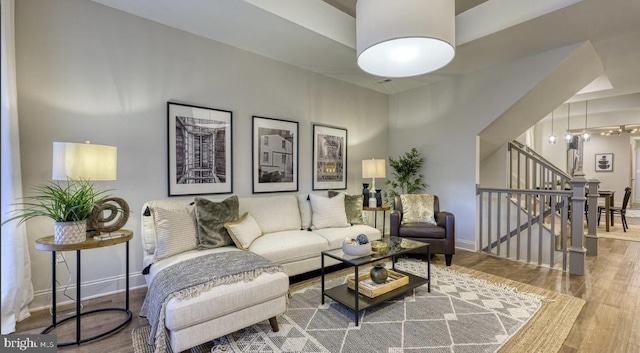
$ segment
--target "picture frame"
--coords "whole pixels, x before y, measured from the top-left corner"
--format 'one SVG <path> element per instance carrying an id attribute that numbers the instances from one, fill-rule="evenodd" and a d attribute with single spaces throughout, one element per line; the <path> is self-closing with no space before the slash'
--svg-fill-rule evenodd
<path id="1" fill-rule="evenodd" d="M 253 116 L 252 127 L 252 175 L 253 193 L 265 193 L 298 191 L 298 171 L 299 123 L 295 121 L 256 116 Z"/>
<path id="2" fill-rule="evenodd" d="M 313 124 L 313 142 L 312 174 L 313 178 L 312 185 L 312 190 L 343 190 L 347 188 L 347 129 L 317 124 Z"/>
<path id="3" fill-rule="evenodd" d="M 168 130 L 168 196 L 208 194 L 224 194 L 233 192 L 232 162 L 232 112 L 213 108 L 173 102 L 167 102 Z"/>
<path id="4" fill-rule="evenodd" d="M 594 167 L 596 172 L 613 172 L 614 160 L 614 153 L 595 153 L 595 162 Z"/>

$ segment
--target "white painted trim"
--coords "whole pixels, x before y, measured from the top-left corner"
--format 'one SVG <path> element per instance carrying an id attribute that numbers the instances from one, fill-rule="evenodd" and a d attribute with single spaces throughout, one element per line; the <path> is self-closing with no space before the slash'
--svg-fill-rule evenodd
<path id="1" fill-rule="evenodd" d="M 90 281 L 82 282 L 82 301 L 117 293 L 123 293 L 125 290 L 125 275 L 121 275 Z M 52 293 L 51 289 L 36 291 L 34 294 L 34 299 L 29 306 L 29 311 L 31 312 L 50 308 Z M 146 287 L 146 283 L 144 277 L 141 273 L 131 274 L 129 279 L 130 283 L 130 290 Z M 56 293 L 58 306 L 65 304 L 73 303 L 74 301 L 67 298 L 63 292 L 66 285 L 60 285 Z M 67 293 L 70 297 L 75 298 L 76 288 L 75 282 L 67 287 Z"/>
<path id="2" fill-rule="evenodd" d="M 477 251 L 476 245 L 474 241 L 464 240 L 456 240 L 456 243 L 455 247 L 459 249 L 470 251 L 474 251 L 473 252 Z"/>

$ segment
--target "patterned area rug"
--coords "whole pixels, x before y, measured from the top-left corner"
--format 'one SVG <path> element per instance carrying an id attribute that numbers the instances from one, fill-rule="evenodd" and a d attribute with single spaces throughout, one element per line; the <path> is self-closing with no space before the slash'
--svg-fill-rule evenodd
<path id="1" fill-rule="evenodd" d="M 496 284 L 449 269 L 432 266 L 432 290 L 429 294 L 425 286 L 417 288 L 404 296 L 371 308 L 361 313 L 361 324 L 357 327 L 353 324 L 353 311 L 327 298 L 324 305 L 320 305 L 320 287 L 318 283 L 296 291 L 290 299 L 288 311 L 278 318 L 280 331 L 273 334 L 267 321 L 193 348 L 192 353 L 209 352 L 378 352 L 392 353 L 408 351 L 449 352 L 495 352 L 532 318 L 544 303 L 540 295 L 521 293 L 510 287 Z M 145 328 L 148 336 L 148 326 L 133 331 L 134 351 L 138 353 L 152 352 L 152 348 L 145 343 Z M 397 268 L 420 275 L 426 275 L 426 263 L 412 260 L 405 260 L 397 264 Z M 329 281 L 327 288 L 347 281 L 345 276 Z"/>

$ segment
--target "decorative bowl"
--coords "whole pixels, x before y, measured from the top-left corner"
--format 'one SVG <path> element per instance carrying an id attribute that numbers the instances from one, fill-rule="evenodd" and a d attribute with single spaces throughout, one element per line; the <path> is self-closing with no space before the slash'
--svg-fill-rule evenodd
<path id="1" fill-rule="evenodd" d="M 372 241 L 371 243 L 372 251 L 373 251 L 377 253 L 383 253 L 387 250 L 388 246 L 387 243 L 386 243 L 382 241 Z"/>
<path id="2" fill-rule="evenodd" d="M 371 243 L 361 244 L 363 245 L 357 244 L 352 244 L 345 242 L 344 242 L 342 246 L 342 249 L 345 254 L 355 256 L 360 256 L 369 255 L 371 252 Z"/>

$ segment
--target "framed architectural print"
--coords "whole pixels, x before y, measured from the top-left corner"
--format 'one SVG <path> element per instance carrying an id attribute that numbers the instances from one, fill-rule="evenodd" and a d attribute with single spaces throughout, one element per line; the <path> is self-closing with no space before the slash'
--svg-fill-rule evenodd
<path id="1" fill-rule="evenodd" d="M 252 138 L 253 170 L 252 174 L 253 184 L 253 193 L 260 193 L 298 191 L 298 122 L 278 119 L 254 116 L 252 126 Z"/>
<path id="2" fill-rule="evenodd" d="M 229 193 L 233 193 L 232 176 L 232 112 L 228 111 L 178 103 L 168 102 L 167 106 L 168 116 L 168 196 L 185 195 Z"/>
<path id="3" fill-rule="evenodd" d="M 313 124 L 313 177 L 312 190 L 343 189 L 347 189 L 347 129 L 332 127 Z"/>
<path id="4" fill-rule="evenodd" d="M 595 171 L 598 172 L 613 172 L 614 153 L 601 153 L 599 154 L 595 154 Z"/>

